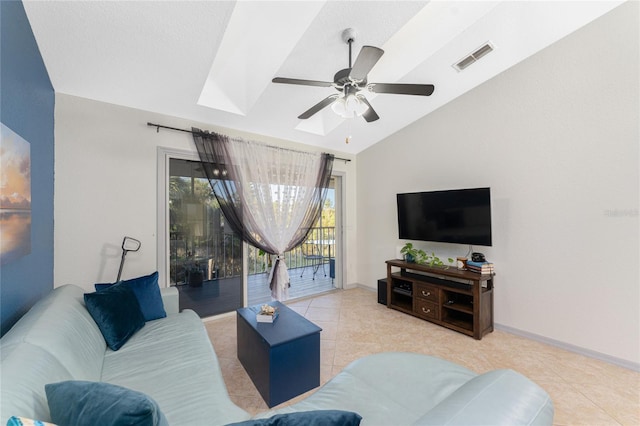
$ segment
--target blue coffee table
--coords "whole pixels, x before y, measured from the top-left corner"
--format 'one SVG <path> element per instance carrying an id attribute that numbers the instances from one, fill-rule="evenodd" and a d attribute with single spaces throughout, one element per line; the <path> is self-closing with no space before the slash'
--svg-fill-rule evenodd
<path id="1" fill-rule="evenodd" d="M 259 305 L 237 309 L 237 348 L 238 358 L 269 408 L 277 405 L 320 385 L 320 333 L 322 329 L 283 304 L 275 301 L 268 304 L 278 308 L 279 314 L 274 323 L 257 323 L 256 314 L 261 309 Z"/>

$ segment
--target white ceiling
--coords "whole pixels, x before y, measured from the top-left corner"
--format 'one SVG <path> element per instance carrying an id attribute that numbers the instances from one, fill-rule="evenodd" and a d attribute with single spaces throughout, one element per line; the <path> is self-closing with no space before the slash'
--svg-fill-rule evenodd
<path id="1" fill-rule="evenodd" d="M 25 8 L 55 91 L 62 93 L 288 140 L 356 154 L 616 7 L 621 1 L 285 1 L 24 1 Z M 435 84 L 435 93 L 430 97 L 367 93 L 367 97 L 381 118 L 368 124 L 363 118 L 341 119 L 328 107 L 306 121 L 296 117 L 330 94 L 337 92 L 332 88 L 271 84 L 273 76 L 331 81 L 335 72 L 348 66 L 348 49 L 340 34 L 347 27 L 356 29 L 353 60 L 363 45 L 378 46 L 386 52 L 367 77 L 370 82 Z M 451 66 L 489 41 L 496 49 L 460 73 Z M 353 136 L 349 144 L 344 143 L 347 135 Z"/>

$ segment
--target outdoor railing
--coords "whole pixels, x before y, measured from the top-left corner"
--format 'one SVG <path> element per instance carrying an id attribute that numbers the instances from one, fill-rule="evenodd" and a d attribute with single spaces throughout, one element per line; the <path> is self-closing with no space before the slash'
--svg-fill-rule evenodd
<path id="1" fill-rule="evenodd" d="M 335 257 L 335 227 L 314 227 L 311 230 L 304 244 L 310 244 L 315 246 L 314 249 L 324 258 L 324 262 L 328 263 L 330 258 Z M 252 275 L 269 271 L 269 255 L 261 254 L 259 250 L 252 246 L 249 246 L 248 257 L 248 275 Z M 305 266 L 307 261 L 302 248 L 302 244 L 292 250 L 284 253 L 285 261 L 288 269 L 300 268 Z"/>
<path id="2" fill-rule="evenodd" d="M 207 238 L 189 237 L 197 240 L 192 244 L 188 245 L 185 236 L 177 235 L 172 235 L 170 241 L 170 281 L 172 285 L 186 284 L 195 276 L 202 277 L 197 279 L 208 280 L 238 276 L 242 276 L 242 241 L 233 233 L 218 233 L 215 238 Z M 188 246 L 194 248 L 188 251 Z"/>
<path id="3" fill-rule="evenodd" d="M 224 233 L 215 238 L 198 238 L 192 251 L 187 250 L 186 240 L 177 235 L 172 235 L 170 242 L 170 278 L 172 284 L 186 284 L 195 277 L 201 280 L 209 280 L 239 276 L 242 276 L 242 244 L 239 238 L 231 233 Z M 319 254 L 322 258 L 321 262 L 329 264 L 329 259 L 335 257 L 335 227 L 313 227 L 303 244 L 284 254 L 288 270 L 306 266 L 309 262 L 305 257 L 302 245 L 312 246 L 315 254 Z M 248 247 L 248 275 L 268 272 L 270 259 L 253 246 Z M 317 264 L 318 260 L 313 261 Z"/>

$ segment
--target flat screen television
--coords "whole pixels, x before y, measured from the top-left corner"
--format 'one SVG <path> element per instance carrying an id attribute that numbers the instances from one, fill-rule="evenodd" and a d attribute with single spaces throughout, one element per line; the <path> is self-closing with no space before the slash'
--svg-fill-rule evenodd
<path id="1" fill-rule="evenodd" d="M 398 227 L 400 239 L 488 246 L 492 246 L 491 208 L 490 188 L 480 188 L 464 189 L 397 194 Z"/>

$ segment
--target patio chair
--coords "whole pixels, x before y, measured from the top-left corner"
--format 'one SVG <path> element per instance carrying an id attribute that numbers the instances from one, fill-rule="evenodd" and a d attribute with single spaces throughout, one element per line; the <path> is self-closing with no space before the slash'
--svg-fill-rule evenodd
<path id="1" fill-rule="evenodd" d="M 319 246 L 315 242 L 309 241 L 305 241 L 301 246 L 301 250 L 303 257 L 305 263 L 300 276 L 302 279 L 305 269 L 309 266 L 313 269 L 313 273 L 312 280 L 315 280 L 315 276 L 321 265 L 323 270 L 324 275 L 326 278 L 326 273 L 324 263 L 324 258 L 320 252 Z"/>

